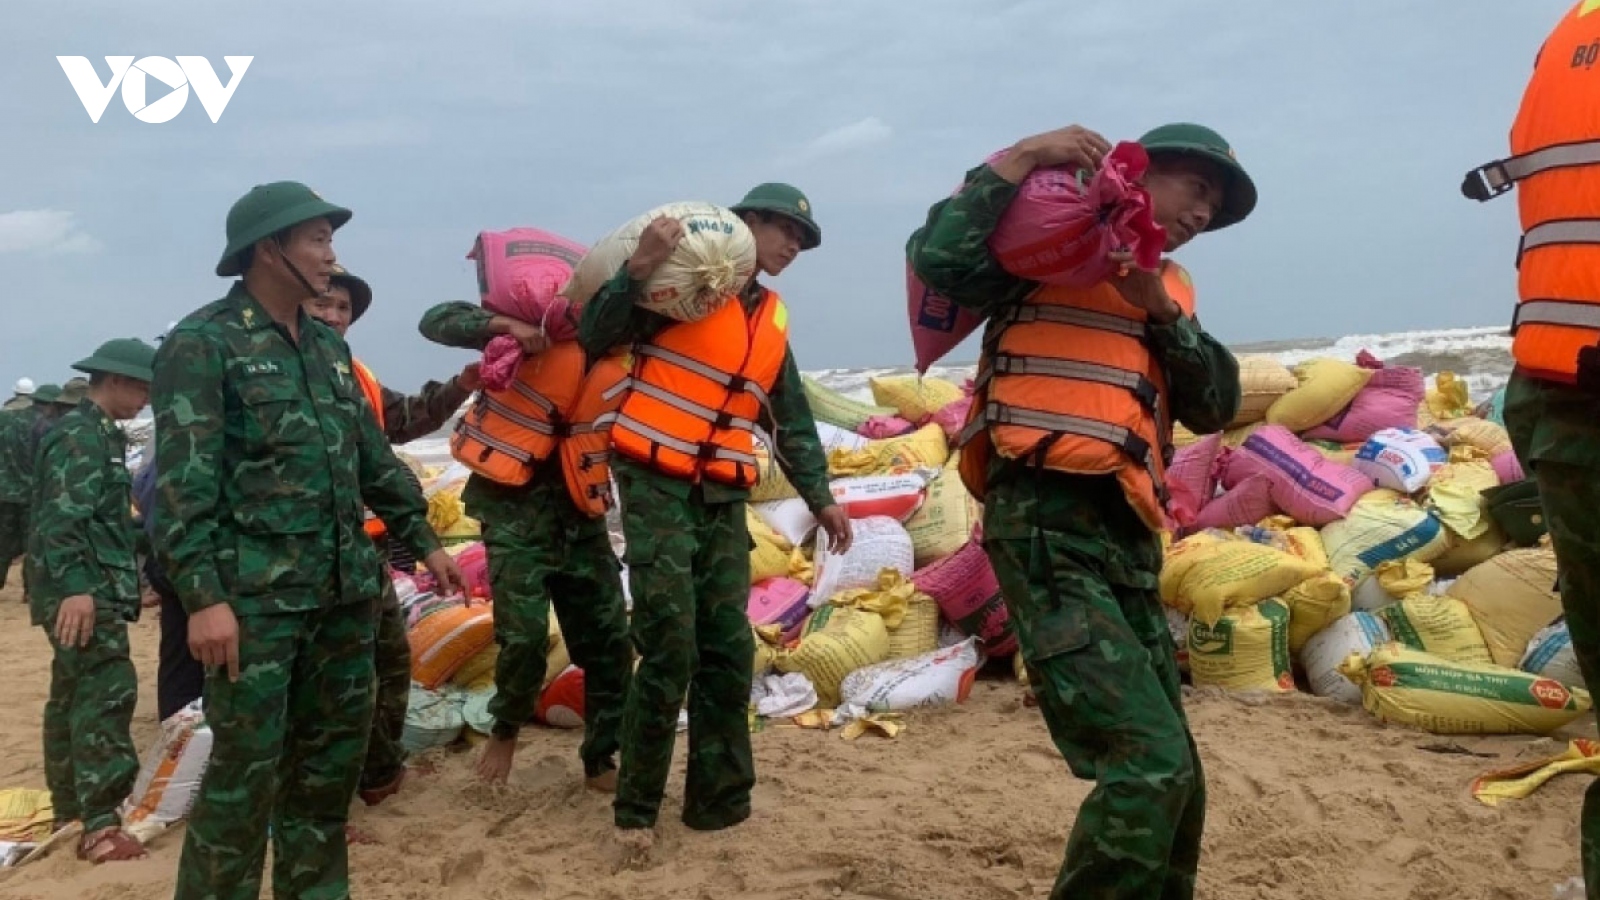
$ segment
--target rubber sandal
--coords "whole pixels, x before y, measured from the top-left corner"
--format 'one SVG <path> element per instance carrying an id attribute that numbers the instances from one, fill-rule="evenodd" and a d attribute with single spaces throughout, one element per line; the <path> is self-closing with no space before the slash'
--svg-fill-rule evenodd
<path id="1" fill-rule="evenodd" d="M 130 861 L 144 858 L 148 855 L 143 845 L 120 827 L 109 827 L 84 836 L 79 842 L 78 857 L 95 864 L 110 862 Z"/>

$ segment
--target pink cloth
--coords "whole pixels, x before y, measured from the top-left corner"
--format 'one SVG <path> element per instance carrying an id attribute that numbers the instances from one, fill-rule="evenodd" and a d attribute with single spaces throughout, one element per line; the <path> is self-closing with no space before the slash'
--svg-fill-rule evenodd
<path id="1" fill-rule="evenodd" d="M 1181 529 L 1193 525 L 1199 513 L 1215 496 L 1218 478 L 1217 470 L 1223 451 L 1223 437 L 1215 433 L 1177 451 L 1167 471 L 1167 485 L 1169 493 L 1167 513 Z"/>
<path id="2" fill-rule="evenodd" d="M 965 425 L 973 399 L 969 391 L 968 396 L 947 405 L 932 416 L 931 421 L 939 425 L 952 445 L 956 443 Z"/>
<path id="3" fill-rule="evenodd" d="M 1416 429 L 1417 414 L 1426 394 L 1425 376 L 1420 368 L 1388 366 L 1365 350 L 1357 358 L 1358 366 L 1375 370 L 1368 383 L 1347 407 L 1327 422 L 1305 433 L 1304 437 L 1309 440 L 1324 440 L 1346 443 L 1364 442 L 1380 431 L 1392 428 Z"/>
<path id="4" fill-rule="evenodd" d="M 1499 479 L 1501 484 L 1511 484 L 1524 480 L 1526 476 L 1523 468 L 1514 451 L 1506 451 L 1493 457 L 1491 464 Z"/>
<path id="5" fill-rule="evenodd" d="M 916 425 L 899 416 L 891 415 L 877 415 L 868 418 L 858 429 L 858 434 L 871 439 L 878 440 L 900 436 L 915 430 Z"/>
<path id="6" fill-rule="evenodd" d="M 1164 229 L 1154 221 L 1149 193 L 1139 184 L 1149 166 L 1149 156 L 1137 142 L 1120 142 L 1093 173 L 1066 167 L 1038 168 L 1025 179 L 988 241 L 1002 267 L 1020 277 L 1068 287 L 1091 287 L 1117 272 L 1117 265 L 1106 258 L 1114 251 L 1132 251 L 1137 267 L 1152 271 L 1157 270 L 1167 237 Z"/>
<path id="7" fill-rule="evenodd" d="M 521 345 L 515 338 L 509 335 L 498 335 L 489 342 L 484 351 L 480 368 L 480 375 L 484 388 L 491 391 L 502 391 L 508 389 L 514 381 L 517 371 L 524 357 Z"/>
<path id="8" fill-rule="evenodd" d="M 748 616 L 753 625 L 779 624 L 788 629 L 802 622 L 809 611 L 808 600 L 810 593 L 809 588 L 803 583 L 793 579 L 780 577 L 761 580 L 752 587 L 747 608 Z"/>
<path id="9" fill-rule="evenodd" d="M 1253 476 L 1263 476 L 1271 482 L 1271 498 L 1278 508 L 1301 524 L 1320 527 L 1344 518 L 1362 496 L 1374 489 L 1373 480 L 1352 468 L 1332 462 L 1281 426 L 1265 426 L 1254 433 L 1236 450 L 1227 456 L 1221 468 L 1221 482 L 1225 489 L 1232 490 Z"/>

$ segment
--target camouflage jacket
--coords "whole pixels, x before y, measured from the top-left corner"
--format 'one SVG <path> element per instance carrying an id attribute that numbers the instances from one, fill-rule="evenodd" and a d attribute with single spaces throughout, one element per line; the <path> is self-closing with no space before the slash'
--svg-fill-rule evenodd
<path id="1" fill-rule="evenodd" d="M 430 435 L 445 426 L 471 395 L 453 379 L 443 383 L 432 381 L 425 383 L 418 394 L 409 396 L 384 386 L 380 388 L 383 404 L 384 433 L 391 443 L 402 444 Z"/>
<path id="2" fill-rule="evenodd" d="M 30 611 L 34 625 L 52 625 L 62 599 L 84 594 L 95 598 L 98 621 L 135 621 L 139 611 L 139 586 L 136 556 L 136 530 L 132 516 L 131 477 L 125 466 L 126 437 L 119 427 L 100 407 L 87 400 L 66 414 L 44 438 L 38 452 L 27 560 L 30 585 Z"/>
<path id="3" fill-rule="evenodd" d="M 986 539 L 1028 538 L 1036 527 L 1078 537 L 1083 551 L 1102 561 L 1113 582 L 1153 590 L 1161 559 L 1159 543 L 1131 512 L 1114 480 L 1107 476 L 1080 476 L 1054 472 L 1022 471 L 1020 464 L 995 456 L 991 465 L 984 531 Z M 988 316 L 1024 300 L 1040 285 L 1007 273 L 988 251 L 987 241 L 1018 189 L 985 165 L 969 171 L 961 192 L 932 206 L 924 226 L 913 233 L 906 249 L 911 267 L 928 288 L 959 305 Z M 1196 319 L 1181 318 L 1172 324 L 1148 327 L 1150 345 L 1166 369 L 1173 417 L 1197 434 L 1221 431 L 1237 412 L 1241 399 L 1237 362 L 1229 350 L 1202 329 Z"/>
<path id="4" fill-rule="evenodd" d="M 469 478 L 462 492 L 462 499 L 468 514 L 487 527 L 516 521 L 525 533 L 549 533 L 558 529 L 567 533 L 570 542 L 606 532 L 605 518 L 590 518 L 571 502 L 559 464 L 547 464 L 538 469 L 528 484 L 516 487 L 501 484 L 474 474 Z M 450 302 L 437 305 L 427 311 L 418 328 L 428 340 L 447 346 L 481 351 L 494 336 L 489 330 L 492 312 L 466 302 Z"/>
<path id="5" fill-rule="evenodd" d="M 0 503 L 26 504 L 31 502 L 32 457 L 33 441 L 31 436 L 34 422 L 37 417 L 37 410 L 32 407 L 0 412 Z"/>
<path id="6" fill-rule="evenodd" d="M 187 316 L 170 332 L 158 351 L 152 388 L 158 473 L 154 544 L 156 553 L 189 613 L 228 602 L 238 615 L 305 611 L 336 603 L 368 603 L 379 594 L 381 566 L 375 546 L 363 531 L 363 504 L 383 518 L 391 533 L 422 558 L 441 546 L 426 522 L 426 505 L 369 412 L 352 371 L 349 349 L 332 330 L 300 312 L 298 344 L 237 281 L 227 296 Z"/>
<path id="7" fill-rule="evenodd" d="M 791 349 L 769 396 L 777 462 L 814 514 L 834 504 L 828 481 L 827 461 Z M 624 267 L 584 307 L 579 328 L 579 339 L 591 357 L 602 355 L 618 345 L 644 343 L 676 321 L 635 305 L 641 284 L 631 278 Z M 704 482 L 699 486 L 706 503 L 732 502 L 747 499 L 749 491 L 713 482 Z M 681 479 L 653 473 L 667 493 L 688 498 L 697 486 Z M 765 297 L 766 288 L 753 280 L 739 298 L 747 311 L 754 311 Z"/>

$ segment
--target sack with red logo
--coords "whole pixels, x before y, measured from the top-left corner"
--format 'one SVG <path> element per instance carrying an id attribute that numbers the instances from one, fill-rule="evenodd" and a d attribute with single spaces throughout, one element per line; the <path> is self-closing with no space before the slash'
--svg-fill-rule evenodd
<path id="1" fill-rule="evenodd" d="M 578 324 L 569 300 L 559 293 L 572 276 L 575 266 L 588 250 L 583 245 L 551 232 L 527 227 L 480 232 L 467 258 L 475 261 L 481 305 L 489 311 L 543 327 L 554 342 L 575 339 Z M 508 388 L 524 355 L 520 344 L 509 335 L 501 335 L 490 341 L 483 352 L 483 375 L 487 386 L 498 391 Z"/>
<path id="2" fill-rule="evenodd" d="M 1363 706 L 1378 718 L 1439 734 L 1547 734 L 1568 725 L 1591 708 L 1591 697 L 1582 687 L 1565 685 L 1553 679 L 1500 666 L 1454 662 L 1392 642 L 1379 647 L 1365 658 L 1353 654 L 1339 670 L 1361 688 Z"/>

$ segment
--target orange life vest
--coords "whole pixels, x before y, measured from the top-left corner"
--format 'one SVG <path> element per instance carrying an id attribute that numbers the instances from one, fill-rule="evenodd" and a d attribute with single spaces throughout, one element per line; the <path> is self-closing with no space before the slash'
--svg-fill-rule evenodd
<path id="1" fill-rule="evenodd" d="M 1146 313 L 1126 302 L 1112 284 L 1105 282 L 1085 290 L 1045 285 L 1020 304 L 993 317 L 986 328 L 973 402 L 962 437 L 961 478 L 976 498 L 984 497 L 990 453 L 1067 473 L 1117 476 L 1132 507 L 1153 531 L 1164 527 L 1165 473 L 1172 437 L 1165 370 L 1148 346 Z M 1194 290 L 1186 270 L 1169 259 L 1163 263 L 1162 282 L 1169 296 L 1190 316 L 1194 315 Z"/>
<path id="2" fill-rule="evenodd" d="M 648 343 L 637 345 L 630 389 L 612 431 L 612 444 L 618 452 L 668 475 L 698 482 L 704 479 L 743 488 L 755 485 L 758 473 L 753 436 L 761 433 L 764 443 L 771 444 L 761 423 L 770 418 L 769 394 L 780 373 L 787 353 L 787 310 L 778 294 L 768 289 L 755 311 L 749 314 L 736 296 L 701 320 L 670 325 Z"/>
<path id="3" fill-rule="evenodd" d="M 355 378 L 376 418 L 380 431 L 385 429 L 385 419 L 381 385 L 374 373 L 358 360 L 352 359 L 352 370 Z M 387 533 L 386 525 L 368 510 L 364 522 L 364 531 L 375 541 L 384 537 Z"/>
<path id="4" fill-rule="evenodd" d="M 1471 171 L 1461 187 L 1465 196 L 1486 201 L 1517 186 L 1522 235 L 1518 255 L 1520 300 L 1513 323 L 1513 354 L 1520 369 L 1532 376 L 1567 383 L 1575 382 L 1579 351 L 1600 341 L 1600 13 L 1600 2 L 1585 0 L 1575 5 L 1547 39 L 1538 56 L 1510 136 L 1511 156 Z"/>
<path id="5" fill-rule="evenodd" d="M 511 387 L 500 391 L 482 390 L 458 423 L 450 444 L 454 458 L 479 475 L 500 484 L 519 486 L 529 483 L 540 464 L 559 453 L 565 482 L 574 505 L 592 517 L 603 516 L 613 503 L 610 485 L 608 433 L 627 384 L 627 367 L 616 355 L 602 358 L 586 371 L 586 355 L 577 341 L 563 341 L 521 362 Z"/>

